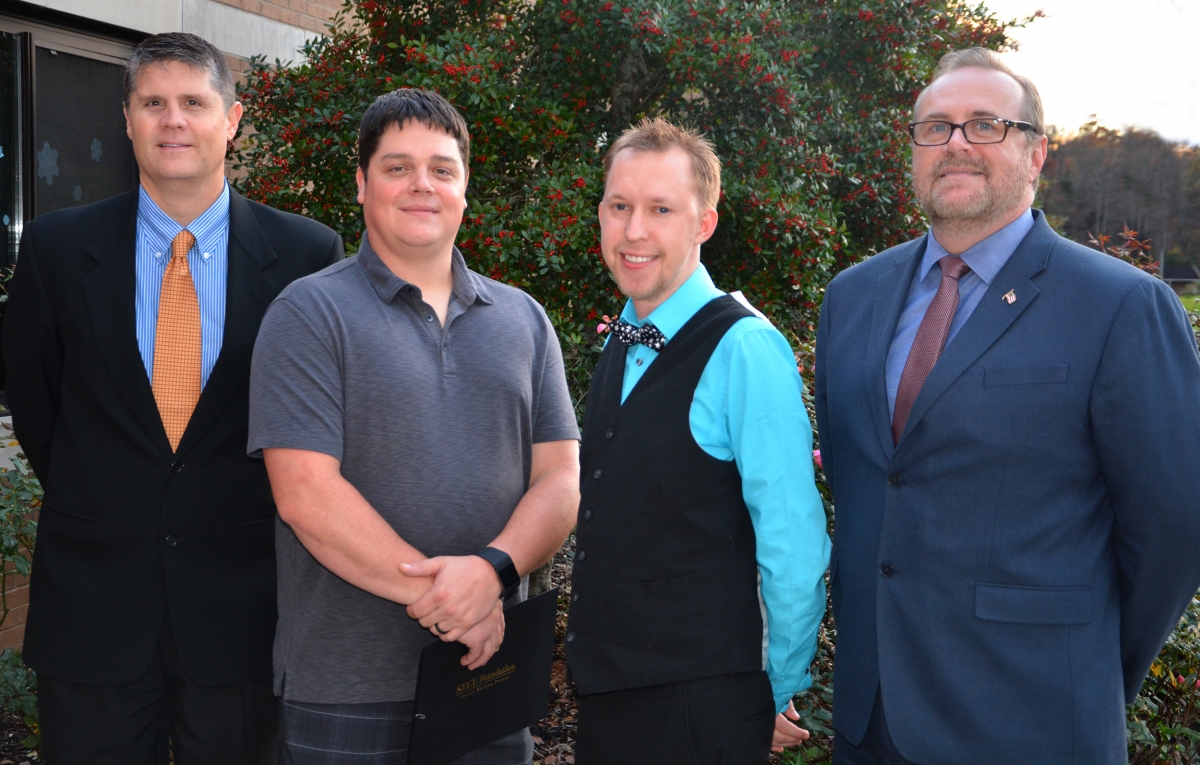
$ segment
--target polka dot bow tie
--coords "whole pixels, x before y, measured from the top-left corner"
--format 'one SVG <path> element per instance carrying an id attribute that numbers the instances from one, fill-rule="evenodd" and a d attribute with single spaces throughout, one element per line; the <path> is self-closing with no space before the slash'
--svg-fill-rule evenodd
<path id="1" fill-rule="evenodd" d="M 639 343 L 657 352 L 665 346 L 667 340 L 660 330 L 651 323 L 647 323 L 640 327 L 622 319 L 612 326 L 612 332 L 624 345 L 629 346 Z"/>

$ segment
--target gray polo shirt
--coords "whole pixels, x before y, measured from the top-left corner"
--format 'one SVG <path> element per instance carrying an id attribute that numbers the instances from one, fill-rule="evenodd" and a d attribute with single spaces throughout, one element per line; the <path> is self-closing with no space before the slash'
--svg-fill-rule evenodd
<path id="1" fill-rule="evenodd" d="M 453 253 L 453 291 L 444 328 L 416 286 L 395 277 L 364 238 L 359 254 L 289 285 L 267 310 L 255 347 L 251 372 L 249 454 L 260 455 L 263 448 L 294 448 L 326 453 L 341 460 L 341 473 L 403 538 L 427 556 L 472 554 L 486 546 L 501 532 L 528 486 L 533 443 L 579 438 L 556 335 L 542 307 L 524 292 L 469 271 L 457 248 Z M 324 703 L 359 703 L 412 700 L 420 650 L 434 638 L 406 615 L 405 607 L 361 590 L 326 570 L 301 544 L 289 526 L 278 521 L 276 536 L 279 616 L 274 651 L 275 692 L 288 700 Z"/>

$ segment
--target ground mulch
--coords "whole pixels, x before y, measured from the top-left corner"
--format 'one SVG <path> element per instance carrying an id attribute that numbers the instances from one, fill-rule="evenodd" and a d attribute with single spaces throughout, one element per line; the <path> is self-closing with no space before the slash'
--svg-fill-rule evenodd
<path id="1" fill-rule="evenodd" d="M 534 765 L 570 765 L 574 763 L 575 726 L 577 714 L 577 705 L 575 689 L 567 680 L 564 644 L 567 616 L 566 605 L 569 601 L 571 568 L 575 550 L 573 533 L 556 554 L 552 565 L 551 580 L 553 586 L 559 589 L 558 600 L 559 604 L 549 700 L 549 713 L 539 723 L 531 728 L 535 746 Z"/>
<path id="2" fill-rule="evenodd" d="M 0 765 L 35 765 L 39 762 L 37 753 L 21 746 L 20 742 L 29 737 L 31 732 L 25 725 L 20 716 L 0 711 Z"/>

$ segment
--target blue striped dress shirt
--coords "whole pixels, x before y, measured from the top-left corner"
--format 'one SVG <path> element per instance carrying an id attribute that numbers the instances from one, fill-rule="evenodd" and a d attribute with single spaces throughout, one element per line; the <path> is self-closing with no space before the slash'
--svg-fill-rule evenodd
<path id="1" fill-rule="evenodd" d="M 229 208 L 229 188 L 227 182 L 221 194 L 213 205 L 184 228 L 162 211 L 142 186 L 139 191 L 136 245 L 136 330 L 138 344 L 148 377 L 153 383 L 153 365 L 160 292 L 174 237 L 185 228 L 195 236 L 195 243 L 188 255 L 189 266 L 197 292 L 202 325 L 202 352 L 201 385 L 203 389 L 221 351 L 226 307 L 226 287 L 228 268 Z"/>
<path id="2" fill-rule="evenodd" d="M 951 324 L 946 343 L 947 348 L 978 305 L 992 282 L 1033 226 L 1034 220 L 1032 211 L 1028 210 L 1013 222 L 958 255 L 971 270 L 958 280 L 959 304 Z M 933 271 L 939 260 L 949 254 L 937 241 L 930 230 L 924 255 L 914 277 L 886 359 L 885 374 L 889 411 L 894 417 L 894 406 L 901 377 L 920 325 L 941 283 L 941 269 Z"/>

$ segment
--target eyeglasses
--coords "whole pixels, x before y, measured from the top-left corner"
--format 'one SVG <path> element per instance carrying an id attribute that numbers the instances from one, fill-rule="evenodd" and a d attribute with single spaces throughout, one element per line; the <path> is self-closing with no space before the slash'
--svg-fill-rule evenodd
<path id="1" fill-rule="evenodd" d="M 1022 131 L 1037 131 L 1031 123 L 1000 118 L 982 118 L 959 123 L 936 120 L 910 123 L 907 128 L 914 144 L 921 146 L 938 146 L 948 144 L 956 127 L 961 131 L 966 141 L 973 144 L 991 144 L 1000 143 L 1005 140 L 1009 128 L 1016 128 Z"/>

